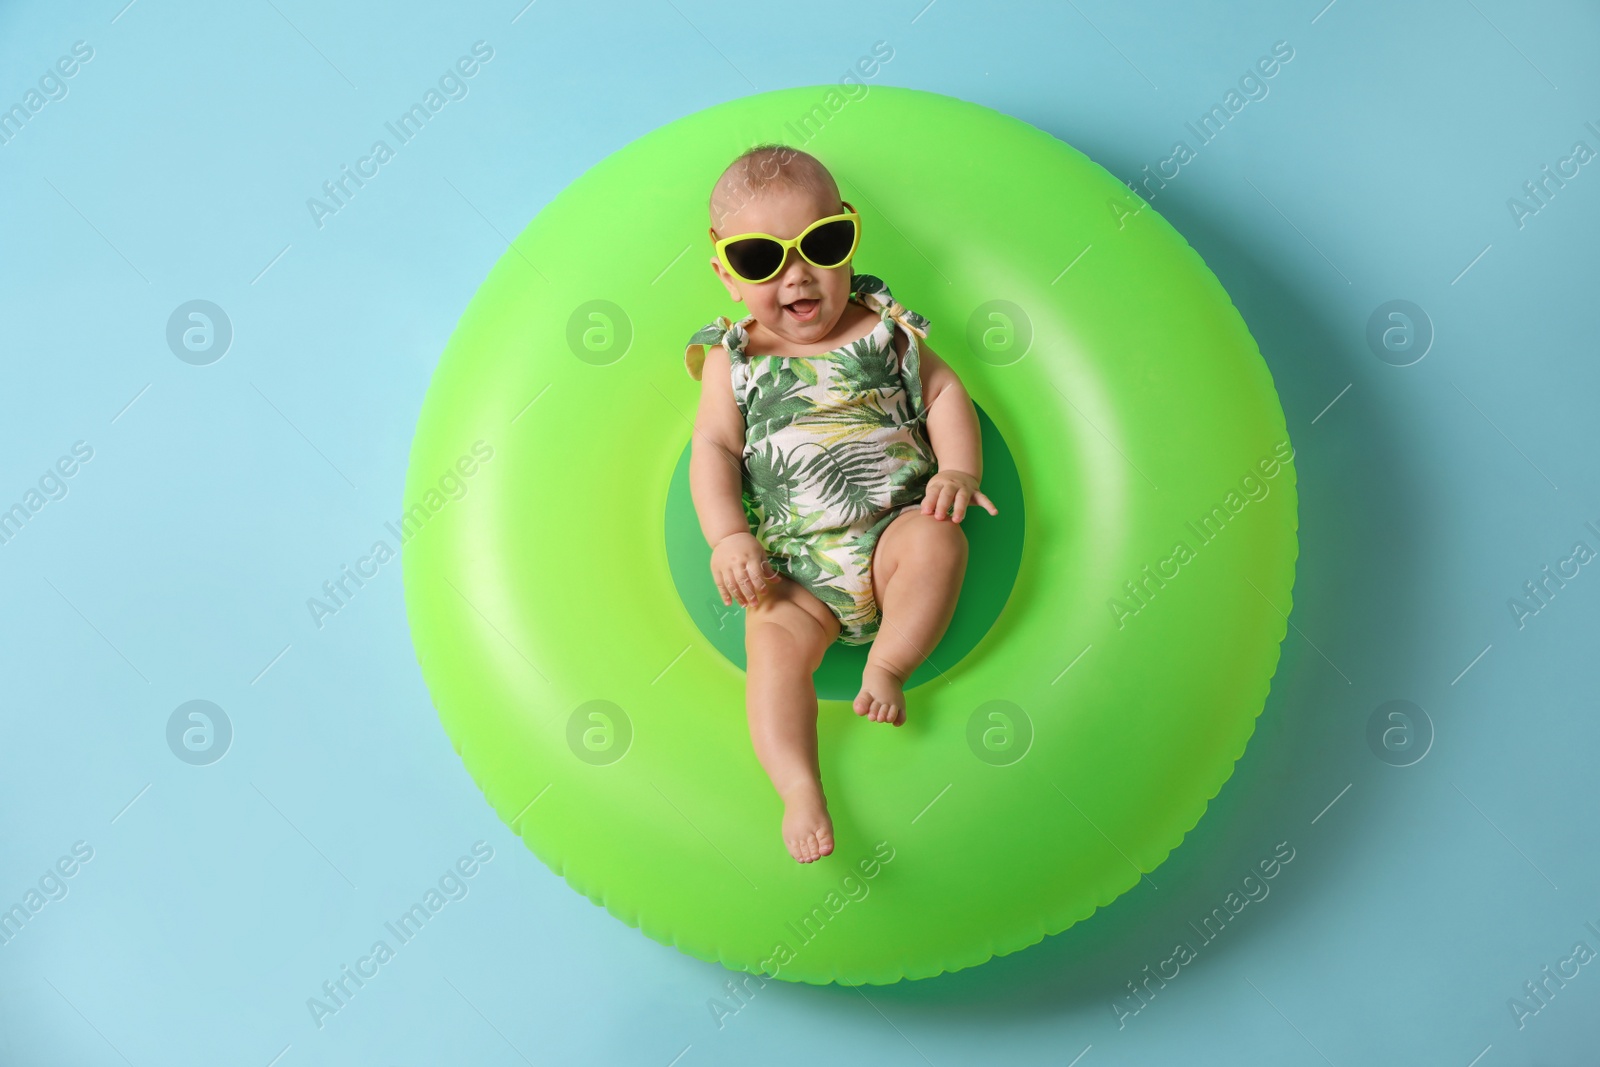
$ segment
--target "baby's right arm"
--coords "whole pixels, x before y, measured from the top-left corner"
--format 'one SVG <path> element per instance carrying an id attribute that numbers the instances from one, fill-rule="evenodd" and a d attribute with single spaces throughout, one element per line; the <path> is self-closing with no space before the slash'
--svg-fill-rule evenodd
<path id="1" fill-rule="evenodd" d="M 708 346 L 701 376 L 702 390 L 695 422 L 690 465 L 691 493 L 704 536 L 712 548 L 711 571 L 726 605 L 737 599 L 742 606 L 749 607 L 765 589 L 767 583 L 780 577 L 769 569 L 764 548 L 750 530 L 742 500 L 743 452 L 746 427 L 732 392 L 729 360 L 723 346 Z"/>

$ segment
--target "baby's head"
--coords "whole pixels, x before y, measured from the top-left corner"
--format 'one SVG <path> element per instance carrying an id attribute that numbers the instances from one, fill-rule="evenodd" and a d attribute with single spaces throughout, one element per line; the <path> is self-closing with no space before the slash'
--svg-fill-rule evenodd
<path id="1" fill-rule="evenodd" d="M 728 263 L 714 253 L 710 263 L 734 300 L 743 302 L 762 327 L 798 346 L 810 345 L 828 337 L 846 308 L 851 290 L 851 258 L 859 233 L 859 219 L 833 221 L 811 232 L 804 245 L 807 254 L 824 263 L 839 261 L 833 267 L 818 267 L 791 248 L 779 265 L 775 248 L 767 241 L 733 242 L 723 250 Z M 814 156 L 786 146 L 765 143 L 749 149 L 731 163 L 716 183 L 709 202 L 712 244 L 731 236 L 757 233 L 792 240 L 818 220 L 855 212 L 842 200 L 832 175 Z"/>

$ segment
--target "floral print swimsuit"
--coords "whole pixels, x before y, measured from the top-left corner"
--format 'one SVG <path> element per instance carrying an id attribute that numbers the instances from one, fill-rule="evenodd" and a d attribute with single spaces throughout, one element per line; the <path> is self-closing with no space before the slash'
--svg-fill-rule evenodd
<path id="1" fill-rule="evenodd" d="M 693 333 L 686 350 L 686 366 L 698 381 L 707 346 L 721 344 L 729 355 L 733 392 L 745 422 L 742 489 L 744 511 L 774 570 L 799 583 L 824 603 L 840 621 L 839 643 L 858 646 L 873 641 L 882 620 L 871 583 L 872 553 L 882 532 L 898 515 L 921 506 L 926 484 L 938 465 L 925 431 L 926 410 L 922 400 L 918 340 L 926 336 L 929 320 L 895 302 L 886 284 L 872 275 L 852 274 L 852 298 L 881 314 L 879 322 L 868 335 L 828 352 L 805 357 L 746 354 L 748 316 L 734 323 L 723 315 Z M 903 361 L 895 356 L 894 331 L 897 326 L 909 336 Z"/>

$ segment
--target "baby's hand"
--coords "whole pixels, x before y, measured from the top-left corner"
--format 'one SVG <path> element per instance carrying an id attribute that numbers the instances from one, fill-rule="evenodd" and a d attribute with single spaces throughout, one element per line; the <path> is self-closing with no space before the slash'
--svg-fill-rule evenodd
<path id="1" fill-rule="evenodd" d="M 965 472 L 941 469 L 930 477 L 927 484 L 921 510 L 923 514 L 931 514 L 937 519 L 944 520 L 948 511 L 952 520 L 958 523 L 963 519 L 969 499 L 984 507 L 993 516 L 999 512 L 986 495 L 978 491 L 978 478 Z"/>
<path id="2" fill-rule="evenodd" d="M 725 605 L 731 605 L 733 599 L 737 599 L 742 607 L 747 608 L 755 604 L 769 583 L 783 578 L 768 563 L 766 553 L 758 539 L 748 531 L 725 536 L 713 547 L 710 565 L 712 574 Z"/>

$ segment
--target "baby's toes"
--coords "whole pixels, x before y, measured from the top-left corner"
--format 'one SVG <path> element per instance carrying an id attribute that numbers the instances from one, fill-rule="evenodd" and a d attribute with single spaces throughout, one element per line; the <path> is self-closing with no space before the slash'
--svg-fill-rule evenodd
<path id="1" fill-rule="evenodd" d="M 825 825 L 816 832 L 815 837 L 819 857 L 831 854 L 834 849 L 834 842 L 831 827 Z"/>

